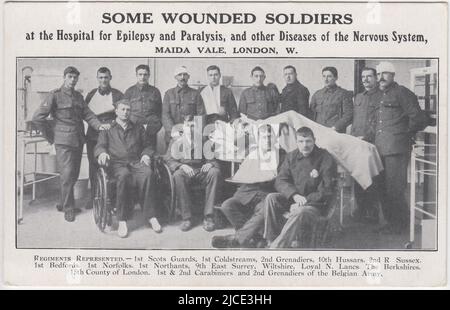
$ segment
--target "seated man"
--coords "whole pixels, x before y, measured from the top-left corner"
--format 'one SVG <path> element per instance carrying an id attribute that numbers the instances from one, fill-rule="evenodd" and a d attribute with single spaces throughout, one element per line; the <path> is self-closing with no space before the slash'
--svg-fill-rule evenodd
<path id="1" fill-rule="evenodd" d="M 267 195 L 265 206 L 265 229 L 264 236 L 269 243 L 271 248 L 276 248 L 309 246 L 315 226 L 320 215 L 326 212 L 333 193 L 333 184 L 337 171 L 336 164 L 333 158 L 327 151 L 316 146 L 314 134 L 309 127 L 301 127 L 296 132 L 296 136 L 298 149 L 288 154 L 281 167 L 275 182 L 275 188 L 278 192 Z M 287 222 L 283 225 L 285 221 L 284 214 L 289 210 Z"/>
<path id="2" fill-rule="evenodd" d="M 145 215 L 154 231 L 158 233 L 162 231 L 161 227 L 155 215 L 155 178 L 150 166 L 151 158 L 154 153 L 155 146 L 150 143 L 150 139 L 146 138 L 144 127 L 133 124 L 129 119 L 130 115 L 130 103 L 126 98 L 115 103 L 115 112 L 117 116 L 109 131 L 101 131 L 98 142 L 95 148 L 95 156 L 102 167 L 107 165 L 112 176 L 116 181 L 116 214 L 119 222 L 118 235 L 123 238 L 128 235 L 127 219 L 131 210 L 132 203 L 130 200 L 133 186 L 138 186 L 140 202 L 143 208 Z"/>
<path id="3" fill-rule="evenodd" d="M 165 159 L 173 175 L 175 186 L 177 207 L 180 208 L 182 219 L 180 229 L 185 232 L 191 229 L 193 225 L 192 214 L 193 200 L 191 187 L 194 183 L 201 184 L 205 189 L 205 198 L 203 228 L 207 231 L 214 231 L 215 225 L 213 216 L 214 208 L 219 199 L 219 195 L 223 180 L 219 164 L 215 159 L 208 160 L 203 157 L 203 145 L 202 141 L 201 130 L 199 139 L 194 138 L 196 128 L 202 128 L 202 125 L 196 125 L 191 121 L 186 120 L 183 126 L 183 130 L 180 137 L 173 136 L 168 148 Z M 174 126 L 172 132 L 174 133 L 182 124 Z M 199 140 L 198 145 L 194 144 Z"/>
<path id="4" fill-rule="evenodd" d="M 235 247 L 262 247 L 265 243 L 260 234 L 263 228 L 264 222 L 264 201 L 266 196 L 270 193 L 274 191 L 274 180 L 271 181 L 241 185 L 232 197 L 224 201 L 220 209 L 236 231 L 235 235 L 221 236 L 214 236 L 212 239 L 212 246 L 216 248 Z M 285 151 L 275 147 L 275 133 L 270 125 L 264 125 L 258 128 L 258 144 L 259 166 L 261 170 L 270 169 L 278 169 L 285 156 Z M 274 165 L 267 165 L 273 160 Z"/>

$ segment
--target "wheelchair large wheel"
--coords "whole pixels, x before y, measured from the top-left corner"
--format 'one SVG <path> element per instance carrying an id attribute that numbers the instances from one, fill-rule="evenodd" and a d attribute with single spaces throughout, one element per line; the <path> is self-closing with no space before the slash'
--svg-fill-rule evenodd
<path id="1" fill-rule="evenodd" d="M 112 217 L 110 203 L 108 194 L 108 181 L 106 173 L 104 169 L 100 168 L 97 173 L 97 183 L 95 187 L 95 194 L 93 204 L 93 210 L 94 220 L 96 224 L 100 231 L 104 232 L 106 225 L 111 225 Z"/>
<path id="2" fill-rule="evenodd" d="M 158 199 L 167 215 L 168 221 L 172 221 L 176 216 L 175 212 L 176 208 L 175 195 L 175 189 L 174 180 L 170 169 L 164 161 L 160 157 L 156 162 L 155 168 L 157 177 L 158 189 Z"/>

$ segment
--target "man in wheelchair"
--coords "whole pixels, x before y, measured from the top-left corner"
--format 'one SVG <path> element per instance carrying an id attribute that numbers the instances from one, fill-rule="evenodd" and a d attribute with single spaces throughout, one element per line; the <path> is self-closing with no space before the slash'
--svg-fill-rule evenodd
<path id="1" fill-rule="evenodd" d="M 107 167 L 107 171 L 115 180 L 116 197 L 115 206 L 117 219 L 119 222 L 118 235 L 124 239 L 128 234 L 127 220 L 131 212 L 132 203 L 131 198 L 133 187 L 137 187 L 139 194 L 139 199 L 145 215 L 154 231 L 158 233 L 162 231 L 161 227 L 155 215 L 155 179 L 151 167 L 151 159 L 155 152 L 155 146 L 145 133 L 145 127 L 136 125 L 129 120 L 130 116 L 130 102 L 126 99 L 122 99 L 114 104 L 115 108 L 116 118 L 112 124 L 110 130 L 101 132 L 94 153 L 100 166 Z"/>

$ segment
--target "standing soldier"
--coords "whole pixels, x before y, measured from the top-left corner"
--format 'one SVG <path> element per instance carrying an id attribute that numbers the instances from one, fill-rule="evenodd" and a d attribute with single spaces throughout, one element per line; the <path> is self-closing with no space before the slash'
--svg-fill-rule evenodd
<path id="1" fill-rule="evenodd" d="M 91 110 L 95 113 L 97 117 L 102 123 L 110 124 L 116 117 L 114 110 L 114 103 L 122 99 L 124 95 L 118 90 L 111 87 L 110 82 L 112 78 L 110 69 L 106 67 L 100 67 L 97 72 L 97 79 L 99 84 L 98 88 L 95 88 L 87 94 L 85 101 Z M 86 209 L 91 209 L 93 201 L 93 194 L 95 190 L 96 180 L 96 172 L 98 168 L 98 163 L 94 156 L 94 149 L 97 143 L 99 131 L 89 125 L 86 136 L 86 145 L 89 164 L 89 175 L 91 186 L 91 196 L 86 205 Z"/>
<path id="2" fill-rule="evenodd" d="M 327 127 L 329 127 L 340 133 L 345 133 L 347 127 L 352 121 L 352 113 L 353 105 L 351 92 L 348 91 L 340 87 L 336 84 L 338 77 L 338 73 L 336 67 L 325 67 L 322 71 L 322 75 L 325 87 L 319 90 L 312 96 L 310 105 L 313 115 L 313 120 L 318 123 Z"/>
<path id="3" fill-rule="evenodd" d="M 255 120 L 265 119 L 271 116 L 276 115 L 278 107 L 278 103 L 279 95 L 275 89 L 264 85 L 265 73 L 261 67 L 257 66 L 251 70 L 251 77 L 253 81 L 253 86 L 244 90 L 241 95 L 239 105 L 239 112 L 245 114 L 249 118 Z"/>
<path id="4" fill-rule="evenodd" d="M 195 116 L 205 116 L 205 110 L 203 102 L 200 92 L 188 86 L 189 74 L 185 66 L 180 66 L 174 71 L 174 76 L 177 81 L 177 86 L 166 91 L 163 102 L 163 108 L 162 121 L 165 131 L 166 143 L 169 144 L 173 125 L 182 124 L 187 120 L 191 120 Z"/>
<path id="5" fill-rule="evenodd" d="M 309 100 L 310 94 L 308 89 L 302 84 L 298 81 L 296 67 L 289 65 L 283 69 L 283 75 L 286 82 L 286 86 L 284 87 L 280 96 L 280 113 L 282 113 L 291 110 L 295 111 L 309 118 L 311 117 L 311 111 L 309 107 Z"/>
<path id="6" fill-rule="evenodd" d="M 33 121 L 49 142 L 51 144 L 55 144 L 56 154 L 61 180 L 61 202 L 56 206 L 58 211 L 64 211 L 64 216 L 66 221 L 71 222 L 75 221 L 75 205 L 73 189 L 79 175 L 83 146 L 85 139 L 83 120 L 87 121 L 93 128 L 100 130 L 106 130 L 110 128 L 110 124 L 102 124 L 85 103 L 82 95 L 75 89 L 80 73 L 76 68 L 69 66 L 64 71 L 64 83 L 62 87 L 52 91 L 47 98 L 36 111 L 33 117 Z M 56 122 L 53 129 L 46 120 L 50 114 Z"/>
<path id="7" fill-rule="evenodd" d="M 148 65 L 140 64 L 136 68 L 137 83 L 129 88 L 125 91 L 124 98 L 130 101 L 131 107 L 131 114 L 130 119 L 136 126 L 146 126 L 146 133 L 151 141 L 152 144 L 156 144 L 157 134 L 162 127 L 161 116 L 162 106 L 161 93 L 157 88 L 149 84 L 150 73 L 150 69 Z"/>
<path id="8" fill-rule="evenodd" d="M 239 117 L 239 114 L 234 96 L 232 90 L 220 84 L 221 73 L 219 66 L 212 65 L 207 68 L 207 75 L 210 83 L 201 90 L 201 95 L 204 103 L 207 116 L 207 123 L 212 124 L 217 120 L 221 120 L 227 122 L 232 122 Z"/>
<path id="9" fill-rule="evenodd" d="M 382 96 L 376 111 L 375 128 L 375 144 L 381 157 L 384 167 L 381 189 L 382 193 L 380 194 L 384 217 L 389 223 L 378 231 L 382 233 L 401 233 L 407 228 L 408 222 L 408 206 L 404 195 L 407 182 L 407 168 L 410 156 L 412 139 L 417 131 L 421 130 L 427 126 L 428 119 L 419 106 L 418 100 L 415 94 L 405 87 L 398 84 L 394 81 L 395 73 L 395 68 L 391 62 L 380 62 L 376 69 L 380 88 L 382 92 Z"/>
<path id="10" fill-rule="evenodd" d="M 363 85 L 365 89 L 364 91 L 356 95 L 353 111 L 353 123 L 351 129 L 351 134 L 361 139 L 370 143 L 374 143 L 375 135 L 373 128 L 375 114 L 375 110 L 377 109 L 383 93 L 378 87 L 376 70 L 373 68 L 364 67 L 361 73 Z M 378 192 L 377 192 L 374 184 L 365 191 L 360 185 L 355 182 L 355 197 L 357 205 L 357 209 L 352 216 L 357 220 L 376 222 L 378 219 L 378 211 L 375 204 L 378 200 Z"/>

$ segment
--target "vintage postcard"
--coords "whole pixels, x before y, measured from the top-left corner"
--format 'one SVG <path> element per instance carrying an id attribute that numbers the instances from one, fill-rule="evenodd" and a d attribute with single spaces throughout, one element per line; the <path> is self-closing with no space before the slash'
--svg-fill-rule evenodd
<path id="1" fill-rule="evenodd" d="M 204 287 L 279 288 L 314 287 L 441 287 L 447 285 L 447 125 L 448 29 L 447 2 L 319 1 L 121 1 L 9 1 L 3 3 L 4 19 L 2 145 L 2 268 L 5 287 Z"/>

